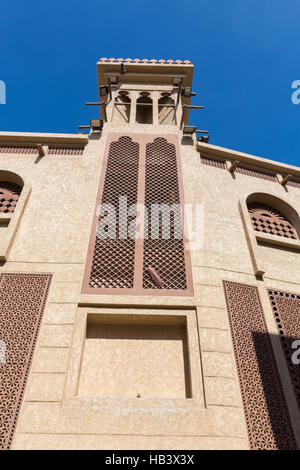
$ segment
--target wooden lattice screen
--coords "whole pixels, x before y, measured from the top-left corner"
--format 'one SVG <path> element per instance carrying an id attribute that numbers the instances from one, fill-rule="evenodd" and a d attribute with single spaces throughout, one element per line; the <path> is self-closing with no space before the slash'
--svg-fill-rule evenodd
<path id="1" fill-rule="evenodd" d="M 181 167 L 177 137 L 173 135 L 162 136 L 138 134 L 130 135 L 110 134 L 108 138 L 103 163 L 88 252 L 83 288 L 83 293 L 95 294 L 113 293 L 181 295 L 192 295 L 193 289 L 189 253 L 186 249 L 187 241 L 184 236 L 183 213 L 183 189 L 181 175 Z M 170 211 L 164 220 L 161 209 L 158 218 L 154 219 L 150 210 L 154 205 Z M 120 197 L 127 198 L 127 208 L 131 207 L 129 213 L 124 213 L 120 206 Z M 169 230 L 166 237 L 164 221 L 170 221 Z M 103 237 L 103 230 L 107 222 L 107 238 Z M 153 271 L 161 282 L 155 282 Z M 110 212 L 111 205 L 115 210 Z"/>

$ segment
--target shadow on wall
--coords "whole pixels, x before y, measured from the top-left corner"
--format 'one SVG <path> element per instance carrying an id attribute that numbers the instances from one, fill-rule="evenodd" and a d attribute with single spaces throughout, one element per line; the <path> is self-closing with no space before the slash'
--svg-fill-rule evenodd
<path id="1" fill-rule="evenodd" d="M 299 338 L 273 335 L 260 332 L 253 332 L 252 335 L 263 393 L 265 397 L 261 397 L 261 406 L 259 408 L 260 416 L 257 416 L 258 423 L 257 431 L 262 434 L 265 430 L 259 424 L 265 421 L 270 423 L 270 428 L 266 431 L 266 441 L 270 438 L 275 442 L 278 450 L 290 450 L 297 449 L 297 445 L 295 441 L 294 433 L 282 386 L 281 380 L 276 380 L 276 375 L 272 369 L 272 363 L 276 369 L 275 357 L 272 348 L 265 347 L 270 341 L 274 344 L 281 342 L 286 360 L 295 394 L 298 399 L 300 394 L 300 343 Z M 260 399 L 259 394 L 254 399 L 258 402 Z M 267 436 L 270 431 L 273 436 Z M 255 432 L 254 428 L 251 432 Z"/>

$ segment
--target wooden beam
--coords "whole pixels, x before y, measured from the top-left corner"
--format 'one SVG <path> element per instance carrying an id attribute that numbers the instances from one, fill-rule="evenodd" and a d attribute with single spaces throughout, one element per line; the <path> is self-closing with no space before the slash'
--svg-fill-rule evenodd
<path id="1" fill-rule="evenodd" d="M 187 105 L 183 104 L 182 106 L 183 108 L 196 109 L 205 109 L 204 106 L 199 106 Z"/>
<path id="2" fill-rule="evenodd" d="M 40 143 L 38 143 L 36 144 L 39 156 L 41 157 L 45 156 L 45 150 L 42 144 Z"/>
<path id="3" fill-rule="evenodd" d="M 236 159 L 231 165 L 228 170 L 230 171 L 228 172 L 234 173 L 239 163 L 238 159 L 237 161 Z"/>
<path id="4" fill-rule="evenodd" d="M 292 177 L 292 175 L 286 175 L 282 180 L 280 184 L 284 186 L 285 185 L 286 185 L 289 180 L 290 182 L 290 180 Z"/>

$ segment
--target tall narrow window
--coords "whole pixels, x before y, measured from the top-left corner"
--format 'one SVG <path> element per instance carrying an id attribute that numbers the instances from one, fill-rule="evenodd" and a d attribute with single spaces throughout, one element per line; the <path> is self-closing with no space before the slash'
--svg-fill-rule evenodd
<path id="1" fill-rule="evenodd" d="M 175 145 L 168 143 L 166 139 L 160 137 L 146 145 L 145 203 L 149 217 L 147 235 L 144 241 L 143 278 L 143 288 L 148 289 L 154 288 L 175 289 L 186 289 L 186 277 L 185 262 L 181 216 L 181 205 L 178 181 L 178 174 Z M 156 283 L 149 273 L 149 267 L 160 277 L 161 287 Z"/>
<path id="2" fill-rule="evenodd" d="M 165 125 L 169 125 L 176 124 L 176 120 L 174 100 L 171 98 L 171 94 L 168 92 L 162 92 L 161 97 L 158 101 L 158 116 L 159 124 Z"/>
<path id="3" fill-rule="evenodd" d="M 95 294 L 118 293 L 142 295 L 193 295 L 193 290 L 189 252 L 186 251 L 187 241 L 184 237 L 183 216 L 183 194 L 177 136 L 170 134 L 167 138 L 146 134 L 136 134 L 129 136 L 111 133 L 108 137 L 89 247 L 83 286 L 83 293 Z"/>
<path id="4" fill-rule="evenodd" d="M 141 92 L 136 104 L 136 119 L 137 123 L 146 124 L 152 124 L 153 120 L 153 111 L 152 100 L 149 92 Z"/>
<path id="5" fill-rule="evenodd" d="M 139 157 L 139 145 L 130 138 L 125 136 L 111 143 L 107 160 L 103 190 L 102 194 L 96 208 L 96 229 L 89 286 L 96 288 L 133 288 L 134 268 L 135 240 L 126 235 L 122 236 L 122 227 L 127 232 L 128 221 L 126 212 L 122 213 L 120 205 L 121 197 L 125 198 L 128 205 L 136 204 L 137 199 Z"/>
<path id="6" fill-rule="evenodd" d="M 130 118 L 130 114 L 131 100 L 129 96 L 129 92 L 125 91 L 126 90 L 121 90 L 116 98 L 115 103 L 115 107 L 114 111 L 113 122 L 118 123 L 129 123 Z"/>

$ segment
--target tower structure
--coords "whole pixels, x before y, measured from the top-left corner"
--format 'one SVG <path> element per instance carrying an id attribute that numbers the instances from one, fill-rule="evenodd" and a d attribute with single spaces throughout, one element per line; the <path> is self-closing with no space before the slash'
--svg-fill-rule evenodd
<path id="1" fill-rule="evenodd" d="M 101 118 L 91 119 L 87 134 L 0 133 L 0 258 L 0 449 L 297 449 L 300 444 L 300 378 L 298 358 L 300 327 L 300 229 L 299 212 L 300 168 L 209 144 L 207 132 L 188 124 L 191 106 L 193 65 L 188 61 L 102 59 L 97 64 L 99 101 L 90 104 L 100 108 Z"/>

